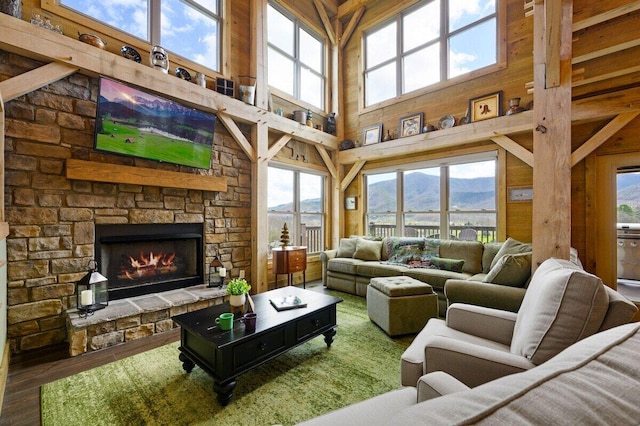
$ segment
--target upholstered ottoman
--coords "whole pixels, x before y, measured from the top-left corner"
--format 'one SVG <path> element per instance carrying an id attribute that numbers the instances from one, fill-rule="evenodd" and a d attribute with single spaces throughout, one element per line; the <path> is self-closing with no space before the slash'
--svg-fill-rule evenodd
<path id="1" fill-rule="evenodd" d="M 369 318 L 391 336 L 413 333 L 419 332 L 425 325 L 429 318 L 438 316 L 438 305 L 437 296 L 430 285 L 407 276 L 398 276 L 394 277 L 382 277 L 372 278 L 367 289 L 367 309 Z"/>

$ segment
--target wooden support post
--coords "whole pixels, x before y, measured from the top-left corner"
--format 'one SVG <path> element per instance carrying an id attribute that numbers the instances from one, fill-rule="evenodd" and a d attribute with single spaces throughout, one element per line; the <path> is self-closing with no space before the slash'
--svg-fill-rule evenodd
<path id="1" fill-rule="evenodd" d="M 266 122 L 260 122 L 252 127 L 252 139 L 257 156 L 257 160 L 252 162 L 251 213 L 252 242 L 251 247 L 252 256 L 251 265 L 252 273 L 251 282 L 257 293 L 268 291 L 267 263 L 268 253 L 268 212 L 266 195 L 268 191 L 268 126 Z"/>
<path id="2" fill-rule="evenodd" d="M 534 189 L 532 242 L 533 246 L 533 269 L 546 259 L 552 257 L 568 259 L 571 243 L 571 69 L 572 15 L 573 9 L 571 0 L 535 0 L 534 27 L 534 75 L 535 87 L 534 96 L 533 151 L 534 155 L 533 184 Z"/>

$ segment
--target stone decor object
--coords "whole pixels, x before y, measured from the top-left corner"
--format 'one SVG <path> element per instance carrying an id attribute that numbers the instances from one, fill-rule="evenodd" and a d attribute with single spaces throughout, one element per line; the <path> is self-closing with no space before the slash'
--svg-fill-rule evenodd
<path id="1" fill-rule="evenodd" d="M 0 12 L 10 15 L 19 19 L 21 19 L 22 15 L 21 6 L 21 0 L 0 0 Z"/>

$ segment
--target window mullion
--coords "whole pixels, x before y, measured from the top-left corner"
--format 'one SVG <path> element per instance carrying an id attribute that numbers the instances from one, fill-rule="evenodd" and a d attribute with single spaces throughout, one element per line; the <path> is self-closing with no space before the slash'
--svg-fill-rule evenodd
<path id="1" fill-rule="evenodd" d="M 441 231 L 439 237 L 448 239 L 449 231 L 449 170 L 449 166 L 442 166 L 440 169 L 440 227 Z"/>
<path id="2" fill-rule="evenodd" d="M 396 39 L 396 53 L 397 51 L 396 60 L 396 96 L 400 96 L 403 94 L 404 84 L 404 80 L 403 59 L 404 55 L 403 48 L 403 32 L 404 30 L 402 22 L 402 15 L 398 15 L 397 19 L 396 32 L 397 30 Z"/>
<path id="3" fill-rule="evenodd" d="M 396 175 L 396 191 L 397 195 L 396 204 L 396 235 L 400 236 L 404 235 L 404 196 L 404 178 L 404 172 L 398 171 Z"/>
<path id="4" fill-rule="evenodd" d="M 448 53 L 449 48 L 448 43 L 449 21 L 449 0 L 442 0 L 440 4 L 441 5 L 440 22 L 440 71 L 440 81 L 446 81 L 448 78 L 449 61 L 450 59 Z"/>
<path id="5" fill-rule="evenodd" d="M 150 37 L 150 45 L 161 45 L 161 0 L 148 0 L 150 5 L 149 15 L 148 30 Z M 163 0 L 168 1 L 170 0 Z"/>

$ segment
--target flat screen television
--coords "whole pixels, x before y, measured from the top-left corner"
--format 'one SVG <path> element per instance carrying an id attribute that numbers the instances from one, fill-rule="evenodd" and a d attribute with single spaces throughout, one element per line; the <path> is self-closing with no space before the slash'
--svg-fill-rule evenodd
<path id="1" fill-rule="evenodd" d="M 216 119 L 215 114 L 192 108 L 175 101 L 146 92 L 139 88 L 100 76 L 96 121 L 95 142 L 94 146 L 96 150 L 205 169 L 209 169 L 213 144 Z"/>

